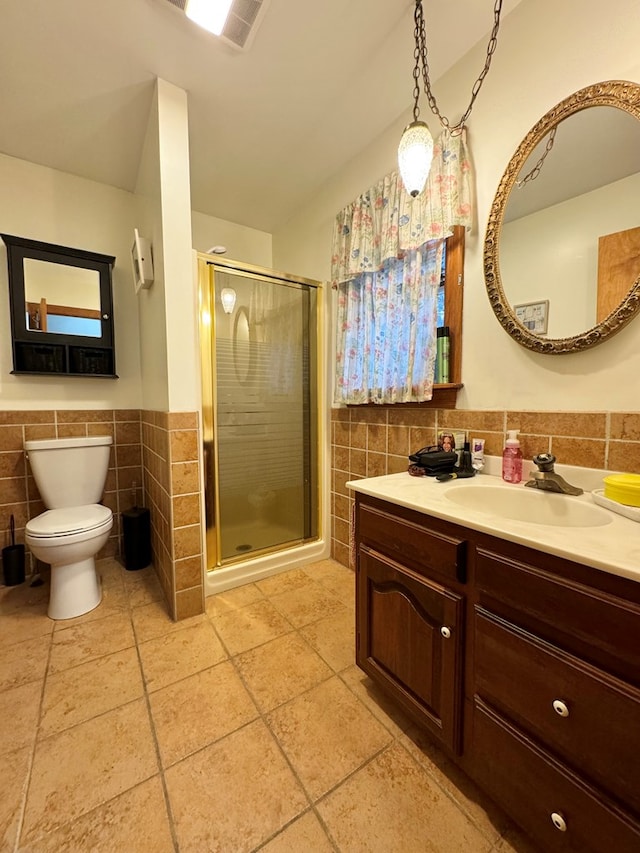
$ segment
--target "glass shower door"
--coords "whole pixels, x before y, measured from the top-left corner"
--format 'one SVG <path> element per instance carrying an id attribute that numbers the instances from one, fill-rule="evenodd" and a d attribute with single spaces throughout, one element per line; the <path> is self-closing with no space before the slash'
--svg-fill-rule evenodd
<path id="1" fill-rule="evenodd" d="M 214 315 L 213 384 L 215 497 L 209 515 L 215 538 L 218 565 L 318 537 L 316 356 L 316 288 L 307 284 L 217 267 L 213 269 L 211 300 Z"/>

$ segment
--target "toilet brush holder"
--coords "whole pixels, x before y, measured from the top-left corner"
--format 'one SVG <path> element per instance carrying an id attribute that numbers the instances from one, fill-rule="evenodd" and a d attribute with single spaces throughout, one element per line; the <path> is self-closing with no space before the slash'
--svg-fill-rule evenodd
<path id="1" fill-rule="evenodd" d="M 122 512 L 123 544 L 125 568 L 129 570 L 136 570 L 143 569 L 151 563 L 151 535 L 150 512 L 148 508 L 135 507 Z"/>
<path id="2" fill-rule="evenodd" d="M 10 527 L 11 545 L 7 546 L 2 549 L 3 577 L 5 586 L 12 586 L 20 584 L 25 581 L 25 546 L 22 544 L 15 544 L 15 525 L 14 516 L 11 514 L 10 523 Z"/>

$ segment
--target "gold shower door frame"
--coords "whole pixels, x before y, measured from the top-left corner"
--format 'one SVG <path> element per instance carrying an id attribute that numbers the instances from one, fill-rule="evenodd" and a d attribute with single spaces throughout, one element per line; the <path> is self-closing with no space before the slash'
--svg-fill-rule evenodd
<path id="1" fill-rule="evenodd" d="M 322 431 L 321 418 L 322 366 L 323 314 L 322 283 L 253 265 L 236 262 L 213 255 L 198 253 L 198 287 L 202 406 L 202 448 L 204 496 L 205 552 L 205 569 L 209 571 L 229 566 L 255 557 L 268 555 L 296 545 L 319 540 L 322 529 L 322 495 L 321 441 Z M 310 373 L 310 398 L 315 401 L 315 415 L 310 424 L 312 435 L 310 450 L 310 465 L 313 487 L 311 491 L 309 512 L 315 513 L 315 535 L 310 538 L 292 541 L 222 559 L 219 487 L 218 478 L 219 470 L 217 408 L 215 277 L 216 269 L 253 280 L 294 285 L 305 285 L 316 290 L 315 312 L 309 324 L 310 349 L 315 363 L 315 370 Z"/>

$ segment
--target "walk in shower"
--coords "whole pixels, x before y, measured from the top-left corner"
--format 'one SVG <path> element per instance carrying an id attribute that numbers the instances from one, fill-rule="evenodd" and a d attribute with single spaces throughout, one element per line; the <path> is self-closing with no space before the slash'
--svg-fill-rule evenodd
<path id="1" fill-rule="evenodd" d="M 319 283 L 207 256 L 199 256 L 200 329 L 203 385 L 203 451 L 207 592 L 213 592 L 272 572 L 284 554 L 283 569 L 299 554 L 302 563 L 305 553 L 321 555 L 323 547 L 319 534 L 321 504 L 319 394 Z"/>

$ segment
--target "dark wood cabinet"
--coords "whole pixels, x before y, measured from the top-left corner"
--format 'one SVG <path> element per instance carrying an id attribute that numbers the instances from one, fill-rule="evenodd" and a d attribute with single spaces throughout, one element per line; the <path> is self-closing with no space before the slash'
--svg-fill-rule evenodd
<path id="1" fill-rule="evenodd" d="M 599 853 L 613 849 L 627 853 L 640 850 L 640 584 L 358 493 L 356 503 L 358 664 L 407 710 L 514 819 L 545 853 L 560 851 Z"/>

